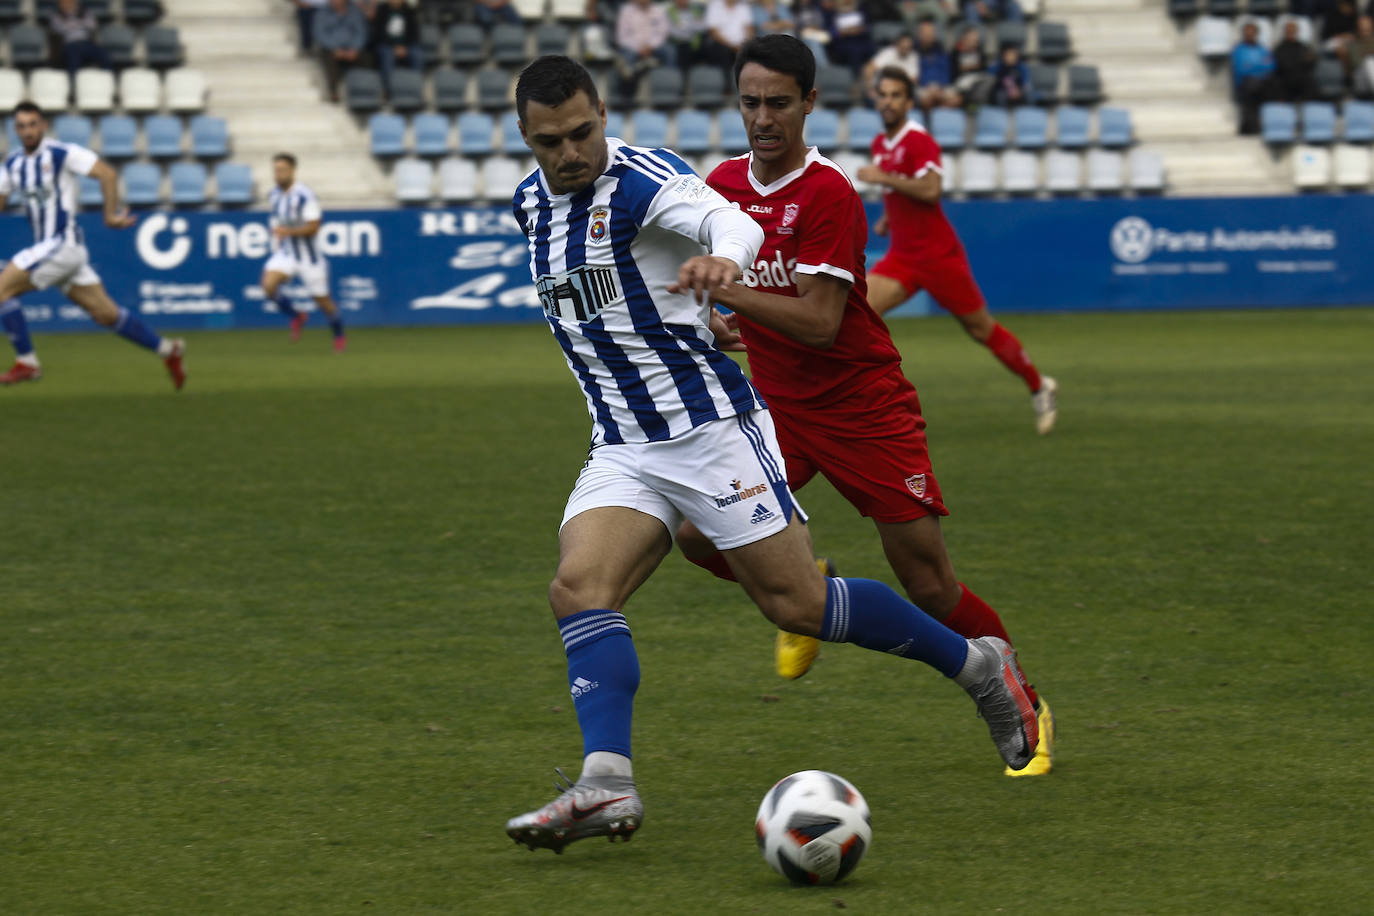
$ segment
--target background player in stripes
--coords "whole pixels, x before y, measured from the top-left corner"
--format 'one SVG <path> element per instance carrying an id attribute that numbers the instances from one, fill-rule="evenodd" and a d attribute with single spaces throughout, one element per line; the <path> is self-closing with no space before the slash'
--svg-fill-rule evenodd
<path id="1" fill-rule="evenodd" d="M 21 145 L 6 157 L 0 170 L 0 196 L 19 192 L 34 232 L 34 244 L 15 254 L 0 274 L 0 302 L 6 303 L 5 328 L 15 341 L 28 339 L 22 309 L 9 308 L 9 301 L 28 292 L 56 286 L 100 325 L 112 328 L 121 336 L 160 355 L 178 391 L 186 381 L 183 363 L 184 341 L 160 337 L 135 314 L 113 303 L 92 266 L 78 221 L 78 177 L 88 175 L 97 179 L 102 190 L 104 223 L 114 229 L 131 227 L 137 219 L 119 205 L 117 172 L 87 148 L 46 138 L 47 123 L 41 108 L 29 101 L 15 107 L 12 120 Z M 20 354 L 13 368 L 0 379 L 0 383 L 11 384 L 41 377 L 41 367 L 30 344 L 28 354 Z"/>
<path id="2" fill-rule="evenodd" d="M 884 124 L 884 132 L 874 137 L 871 147 L 874 163 L 859 169 L 856 178 L 883 187 L 885 212 L 874 228 L 878 234 L 891 234 L 890 250 L 869 271 L 869 304 L 880 315 L 898 306 L 924 288 L 938 304 L 957 318 L 971 338 L 987 347 L 1010 371 L 1022 378 L 1030 389 L 1038 433 L 1050 433 L 1057 418 L 1057 381 L 1041 375 L 1017 338 L 991 316 L 982 293 L 973 277 L 966 253 L 941 207 L 942 180 L 941 149 L 920 124 L 908 119 L 914 98 L 914 83 L 903 69 L 891 67 L 879 71 L 875 94 L 876 105 Z"/>
<path id="3" fill-rule="evenodd" d="M 605 107 L 587 70 L 564 56 L 547 56 L 532 62 L 519 77 L 515 99 L 522 133 L 540 166 L 515 190 L 514 216 L 529 240 L 531 272 L 551 329 L 585 395 L 593 423 L 592 446 L 564 511 L 558 568 L 548 594 L 567 654 L 569 685 L 584 740 L 582 776 L 553 802 L 507 822 L 506 831 L 519 843 L 556 849 L 587 836 L 631 836 L 644 816 L 630 762 L 631 713 L 640 667 L 622 607 L 672 548 L 672 534 L 686 517 L 719 547 L 749 595 L 769 619 L 795 630 L 927 662 L 973 695 L 1007 764 L 1021 768 L 1029 762 L 1038 728 L 1029 698 L 1010 666 L 1010 649 L 1001 640 L 960 638 L 878 581 L 824 577 L 812 561 L 810 539 L 785 481 L 769 412 L 737 364 L 713 345 L 708 292 L 725 288 L 754 260 L 762 234 L 756 223 L 712 190 L 672 151 L 632 148 L 605 134 Z"/>
<path id="4" fill-rule="evenodd" d="M 317 305 L 327 316 L 333 335 L 334 350 L 341 352 L 346 348 L 346 338 L 340 310 L 329 294 L 328 262 L 318 248 L 317 238 L 322 222 L 322 212 L 315 194 L 304 184 L 296 180 L 297 159 L 291 153 L 277 153 L 273 160 L 275 186 L 269 194 L 272 231 L 275 242 L 272 253 L 265 265 L 261 281 L 264 297 L 275 303 L 279 311 L 290 319 L 291 340 L 298 341 L 309 314 L 295 308 L 281 287 L 289 279 L 298 278 Z"/>

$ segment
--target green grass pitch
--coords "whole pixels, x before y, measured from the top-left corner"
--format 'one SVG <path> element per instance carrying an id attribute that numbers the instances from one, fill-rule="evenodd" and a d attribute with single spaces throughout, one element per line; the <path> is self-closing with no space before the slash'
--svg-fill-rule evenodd
<path id="1" fill-rule="evenodd" d="M 390 913 L 986 913 L 1362 913 L 1374 909 L 1370 840 L 1374 551 L 1374 310 L 1006 318 L 1062 389 L 1060 429 L 1037 439 L 1025 390 L 946 318 L 895 321 L 895 334 L 927 410 L 936 471 L 953 511 L 945 532 L 961 577 L 1002 612 L 1030 673 L 1059 714 L 1060 760 L 1052 777 L 1010 781 L 965 696 L 923 665 L 830 645 L 807 678 L 784 684 L 771 671 L 772 631 L 739 591 L 672 557 L 627 608 L 644 668 L 636 715 L 636 768 L 648 815 L 634 843 L 578 842 L 561 857 L 517 849 L 501 831 L 506 818 L 550 799 L 554 765 L 576 773 L 581 753 L 559 640 L 545 602 L 563 501 L 585 454 L 588 421 L 579 391 L 543 327 L 355 331 L 348 354 L 336 358 L 319 328 L 293 348 L 282 331 L 191 335 L 187 391 L 174 395 L 157 361 L 108 334 L 40 337 L 46 379 L 1 392 L 0 911 L 17 914 Z M 762 793 L 785 773 L 816 766 L 854 780 L 874 808 L 874 845 L 850 881 L 834 889 L 792 889 L 767 868 L 755 850 L 751 822 Z M 817 545 L 847 573 L 892 581 L 873 531 L 825 483 L 803 490 Z"/>

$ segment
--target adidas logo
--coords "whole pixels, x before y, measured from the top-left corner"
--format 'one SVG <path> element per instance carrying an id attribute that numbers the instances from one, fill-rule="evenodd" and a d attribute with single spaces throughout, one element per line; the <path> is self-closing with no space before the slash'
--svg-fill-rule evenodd
<path id="1" fill-rule="evenodd" d="M 756 525 L 770 520 L 774 518 L 775 514 L 760 503 L 756 507 L 751 517 L 751 524 Z"/>
<path id="2" fill-rule="evenodd" d="M 599 681 L 590 681 L 581 677 L 576 677 L 573 682 L 570 689 L 571 696 L 574 700 L 599 687 Z"/>
<path id="3" fill-rule="evenodd" d="M 885 651 L 888 653 L 904 657 L 913 644 L 913 640 L 909 639 L 901 644 Z"/>

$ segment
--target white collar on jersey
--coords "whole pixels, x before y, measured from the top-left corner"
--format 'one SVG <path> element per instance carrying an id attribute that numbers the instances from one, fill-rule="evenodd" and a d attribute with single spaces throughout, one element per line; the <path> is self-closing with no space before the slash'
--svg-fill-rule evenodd
<path id="1" fill-rule="evenodd" d="M 807 154 L 803 165 L 799 168 L 784 175 L 767 185 L 763 185 L 755 176 L 752 167 L 754 157 L 752 151 L 748 155 L 748 164 L 747 173 L 750 184 L 754 191 L 761 196 L 768 196 L 781 190 L 801 176 L 809 166 L 823 158 L 815 146 L 807 148 Z"/>
<path id="2" fill-rule="evenodd" d="M 895 137 L 889 138 L 885 132 L 881 135 L 884 147 L 888 150 L 895 148 L 904 138 L 910 132 L 921 129 L 913 120 L 908 120 L 904 124 Z"/>

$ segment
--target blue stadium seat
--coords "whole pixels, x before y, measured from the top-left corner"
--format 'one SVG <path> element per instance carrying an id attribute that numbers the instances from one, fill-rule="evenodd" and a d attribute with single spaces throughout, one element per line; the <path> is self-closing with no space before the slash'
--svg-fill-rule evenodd
<path id="1" fill-rule="evenodd" d="M 209 159 L 220 159 L 229 155 L 229 142 L 227 122 L 224 118 L 207 115 L 197 115 L 190 121 L 190 131 L 193 157 Z"/>
<path id="2" fill-rule="evenodd" d="M 175 158 L 181 156 L 182 134 L 182 122 L 178 117 L 167 115 L 153 115 L 144 120 L 145 146 L 148 155 L 154 158 Z"/>
<path id="3" fill-rule="evenodd" d="M 388 113 L 375 113 L 369 117 L 369 141 L 372 155 L 380 157 L 393 157 L 402 155 L 406 151 L 405 136 L 405 120 L 401 115 Z"/>
<path id="4" fill-rule="evenodd" d="M 864 108 L 850 108 L 847 115 L 847 148 L 856 151 L 868 150 L 875 136 L 884 131 L 881 119 L 875 110 Z"/>
<path id="5" fill-rule="evenodd" d="M 208 175 L 204 165 L 197 162 L 177 162 L 170 165 L 169 174 L 171 191 L 170 196 L 172 204 L 194 206 L 202 205 L 207 201 L 206 186 Z"/>
<path id="6" fill-rule="evenodd" d="M 1060 106 L 1056 111 L 1056 146 L 1065 149 L 1080 149 L 1088 146 L 1090 139 L 1090 113 L 1087 109 L 1076 106 Z"/>
<path id="7" fill-rule="evenodd" d="M 1329 102 L 1308 102 L 1301 105 L 1302 137 L 1304 143 L 1330 143 L 1336 140 L 1336 107 Z"/>
<path id="8" fill-rule="evenodd" d="M 995 106 L 984 106 L 978 110 L 975 125 L 975 147 L 984 150 L 1001 150 L 1007 145 L 1008 115 L 1007 109 Z"/>
<path id="9" fill-rule="evenodd" d="M 711 150 L 712 120 L 710 114 L 701 110 L 693 109 L 680 112 L 676 118 L 677 133 L 674 149 L 681 154 L 702 154 Z M 636 139 L 637 145 L 647 145 Z"/>
<path id="10" fill-rule="evenodd" d="M 509 111 L 502 116 L 501 125 L 501 152 L 510 155 L 519 155 L 526 152 L 527 148 L 520 130 L 518 116 L 515 111 Z"/>
<path id="11" fill-rule="evenodd" d="M 125 115 L 108 115 L 101 118 L 98 123 L 100 139 L 100 154 L 105 158 L 111 160 L 131 159 L 137 154 L 137 125 L 133 118 Z"/>
<path id="12" fill-rule="evenodd" d="M 215 166 L 216 200 L 220 205 L 247 205 L 252 203 L 254 198 L 252 171 L 250 166 L 241 163 L 221 162 Z"/>
<path id="13" fill-rule="evenodd" d="M 1048 115 L 1044 109 L 1022 106 L 1015 109 L 1013 116 L 1015 139 L 1015 146 L 1020 149 L 1042 149 L 1048 145 Z"/>
<path id="14" fill-rule="evenodd" d="M 459 151 L 465 155 L 488 155 L 494 151 L 492 137 L 495 125 L 491 115 L 478 112 L 467 112 L 459 116 L 457 123 L 459 139 Z"/>
<path id="15" fill-rule="evenodd" d="M 449 134 L 451 123 L 447 115 L 434 112 L 425 112 L 416 115 L 412 121 L 415 153 L 420 156 L 444 156 L 450 151 Z"/>
<path id="16" fill-rule="evenodd" d="M 1275 102 L 1262 104 L 1260 109 L 1261 127 L 1261 134 L 1265 142 L 1271 144 L 1289 144 L 1295 142 L 1297 137 L 1297 108 L 1291 104 Z"/>
<path id="17" fill-rule="evenodd" d="M 718 121 L 720 144 L 721 150 L 728 155 L 737 155 L 748 151 L 750 147 L 748 135 L 738 112 L 732 109 L 722 109 L 719 115 Z"/>
<path id="18" fill-rule="evenodd" d="M 966 122 L 964 112 L 958 109 L 938 108 L 931 113 L 930 127 L 932 136 L 942 149 L 953 151 L 961 149 L 965 144 Z"/>
<path id="19" fill-rule="evenodd" d="M 1112 148 L 1130 146 L 1134 140 L 1132 123 L 1129 111 L 1125 109 L 1112 107 L 1103 107 L 1098 110 L 1098 142 L 1101 147 Z"/>
<path id="20" fill-rule="evenodd" d="M 631 127 L 634 145 L 642 147 L 656 148 L 667 146 L 668 117 L 664 112 L 647 108 L 635 109 L 631 117 Z M 691 114 L 709 119 L 703 111 L 685 110 L 679 116 L 679 131 L 681 135 L 681 116 Z M 700 150 L 687 150 L 680 141 L 677 147 L 679 151 L 704 151 L 704 147 Z"/>
<path id="21" fill-rule="evenodd" d="M 624 117 L 620 112 L 612 111 L 608 111 L 605 132 L 606 136 L 610 137 L 625 138 L 625 121 Z"/>
<path id="22" fill-rule="evenodd" d="M 1374 142 L 1374 103 L 1354 100 L 1347 102 L 1344 107 L 1344 124 L 1343 137 L 1347 142 L 1356 143 L 1367 143 Z"/>
<path id="23" fill-rule="evenodd" d="M 125 202 L 132 206 L 150 206 L 158 204 L 161 199 L 161 169 L 154 164 L 143 162 L 129 162 L 122 168 L 122 174 Z"/>
<path id="24" fill-rule="evenodd" d="M 822 153 L 831 153 L 839 148 L 839 114 L 832 108 L 817 108 L 807 117 L 805 125 L 806 141 L 808 145 L 816 146 Z"/>
<path id="25" fill-rule="evenodd" d="M 100 206 L 103 202 L 103 195 L 99 181 L 89 176 L 81 176 L 79 182 L 79 202 L 81 206 L 86 207 Z"/>
<path id="26" fill-rule="evenodd" d="M 91 120 L 83 115 L 75 114 L 61 114 L 56 117 L 53 122 L 54 133 L 59 141 L 90 147 L 93 127 Z"/>

